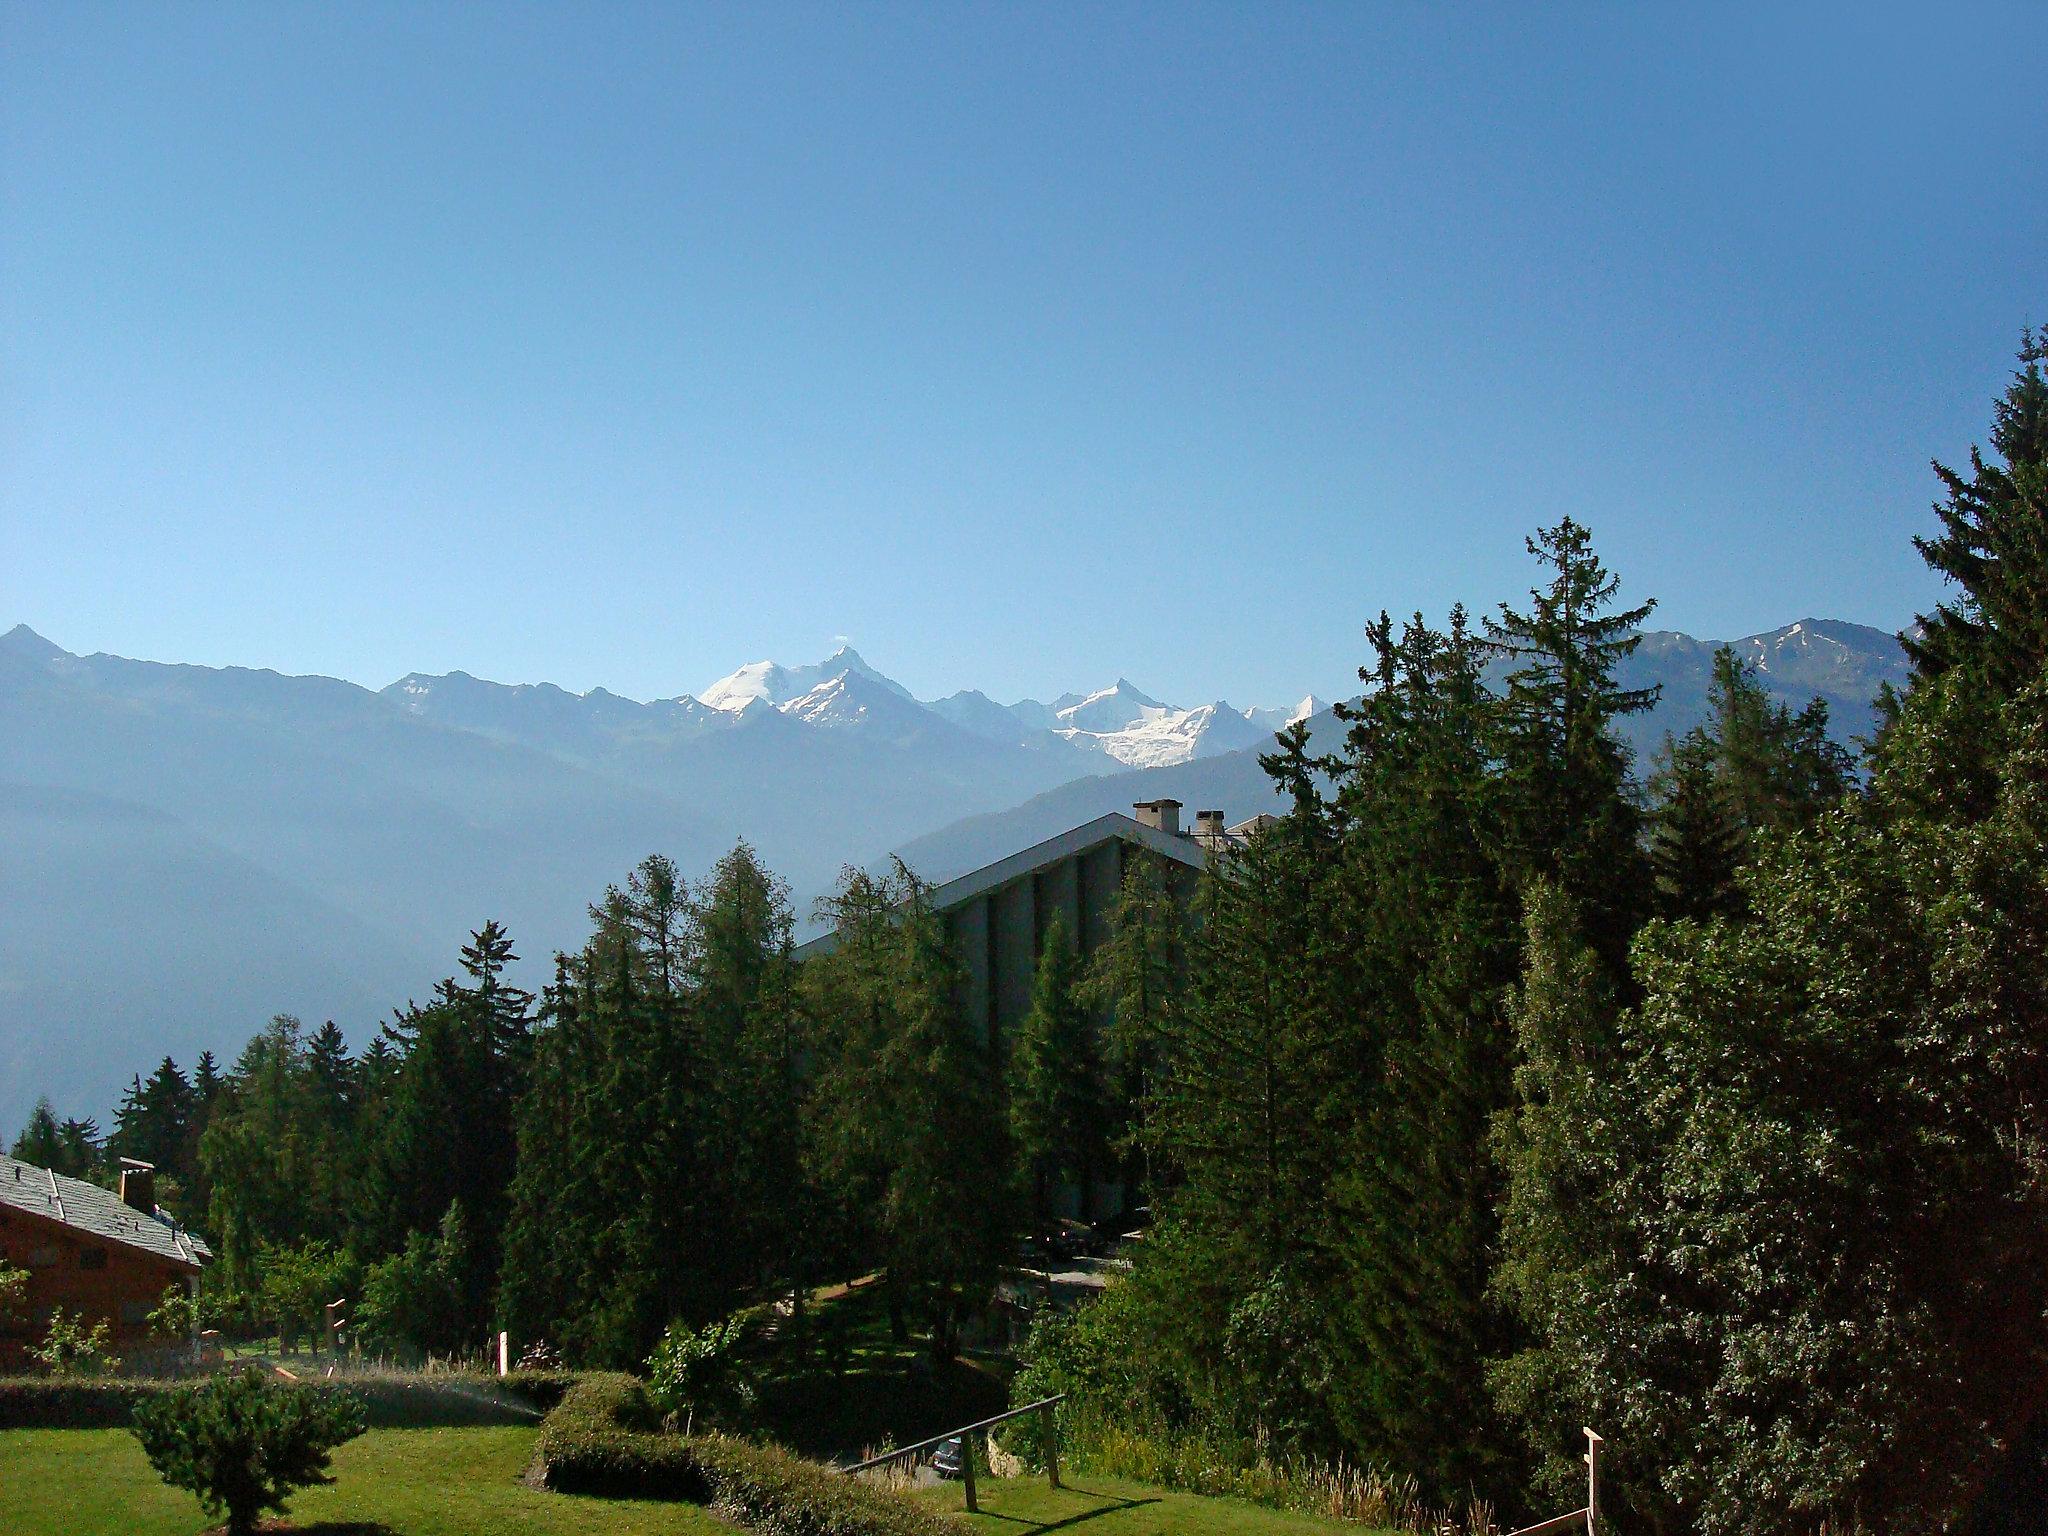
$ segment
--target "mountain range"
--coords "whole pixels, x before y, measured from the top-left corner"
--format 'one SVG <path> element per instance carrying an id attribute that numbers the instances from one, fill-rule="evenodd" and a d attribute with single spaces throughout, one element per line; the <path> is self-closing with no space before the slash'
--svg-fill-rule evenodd
<path id="1" fill-rule="evenodd" d="M 807 667 L 753 662 L 691 694 L 650 701 L 449 674 L 411 674 L 378 691 L 335 679 L 72 654 L 22 625 L 0 637 L 0 1131 L 12 1131 L 40 1091 L 67 1113 L 104 1115 L 132 1072 L 209 1048 L 226 1058 L 273 1012 L 337 1019 L 359 1046 L 386 1012 L 448 972 L 466 931 L 496 916 L 519 942 L 529 985 L 587 930 L 586 906 L 649 852 L 664 851 L 694 875 L 742 837 L 791 882 L 802 919 L 842 866 L 899 852 L 927 878 L 944 879 L 1132 800 L 1168 796 L 1240 818 L 1273 803 L 1256 758 L 1279 726 L 1303 718 L 1327 741 L 1335 722 L 1319 698 L 1273 708 L 1166 704 L 1122 678 L 1107 687 L 1003 705 L 975 691 L 922 702 L 848 648 Z M 1820 693 L 1844 736 L 1869 729 L 1875 690 L 1906 675 L 1896 638 L 1852 623 L 1808 620 L 1735 643 L 1773 692 L 1797 704 Z M 1660 709 L 1629 724 L 1640 753 L 1701 717 L 1714 643 L 1665 632 L 1645 634 L 1626 680 L 1664 685 Z"/>

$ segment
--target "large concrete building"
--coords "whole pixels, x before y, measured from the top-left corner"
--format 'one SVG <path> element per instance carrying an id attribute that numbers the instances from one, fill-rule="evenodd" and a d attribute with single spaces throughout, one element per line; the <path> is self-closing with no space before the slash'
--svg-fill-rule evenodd
<path id="1" fill-rule="evenodd" d="M 1135 804 L 1132 815 L 1110 813 L 932 889 L 930 901 L 945 922 L 949 944 L 961 970 L 964 1012 L 981 1027 L 984 1039 L 1001 1039 L 1013 1030 L 1029 1009 L 1035 971 L 1049 925 L 1058 914 L 1085 958 L 1107 938 L 1126 866 L 1135 856 L 1160 858 L 1172 881 L 1189 885 L 1213 854 L 1240 842 L 1271 817 L 1262 817 L 1227 829 L 1221 812 L 1199 811 L 1192 828 L 1181 828 L 1179 801 L 1162 800 Z M 799 959 L 830 951 L 837 937 L 829 933 L 799 948 Z"/>

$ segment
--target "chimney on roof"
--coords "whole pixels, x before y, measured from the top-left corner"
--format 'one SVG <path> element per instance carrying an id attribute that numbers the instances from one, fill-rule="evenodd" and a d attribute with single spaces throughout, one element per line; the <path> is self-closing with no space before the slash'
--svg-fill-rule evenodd
<path id="1" fill-rule="evenodd" d="M 1148 802 L 1138 802 L 1134 804 L 1136 819 L 1141 825 L 1173 835 L 1179 835 L 1179 812 L 1182 803 L 1173 799 L 1162 799 Z"/>
<path id="2" fill-rule="evenodd" d="M 1223 844 L 1226 838 L 1224 813 L 1220 810 L 1198 810 L 1195 817 L 1195 837 L 1213 850 Z"/>
<path id="3" fill-rule="evenodd" d="M 154 1188 L 154 1165 L 124 1157 L 120 1161 L 120 1197 L 124 1204 L 145 1214 L 153 1216 L 155 1211 Z"/>

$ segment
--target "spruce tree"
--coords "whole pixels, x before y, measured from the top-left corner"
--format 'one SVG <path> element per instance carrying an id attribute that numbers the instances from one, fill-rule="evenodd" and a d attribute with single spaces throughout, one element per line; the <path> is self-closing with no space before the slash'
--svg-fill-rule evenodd
<path id="1" fill-rule="evenodd" d="M 1648 874 L 1639 845 L 1639 817 L 1632 791 L 1630 753 L 1611 728 L 1617 719 L 1652 708 L 1658 690 L 1625 688 L 1616 678 L 1617 668 L 1640 644 L 1639 629 L 1655 602 L 1617 610 L 1620 581 L 1601 564 L 1584 527 L 1568 517 L 1526 541 L 1545 574 L 1524 613 L 1504 603 L 1485 627 L 1488 645 L 1509 667 L 1498 714 L 1508 856 L 1520 885 L 1554 879 L 1579 908 L 1594 943 L 1617 976 L 1624 973 L 1627 943 L 1648 907 Z"/>
<path id="2" fill-rule="evenodd" d="M 1104 1145 L 1104 1098 L 1093 1024 L 1082 1001 L 1083 966 L 1062 917 L 1056 914 L 1048 925 L 1035 974 L 1030 1007 L 1009 1044 L 1008 1093 L 1010 1133 L 1036 1221 L 1045 1227 L 1055 1215 L 1054 1196 L 1058 1183 L 1073 1182 L 1080 1189 L 1082 1215 L 1088 1215 Z"/>
<path id="3" fill-rule="evenodd" d="M 1991 686 L 2007 692 L 2033 679 L 2048 659 L 2048 494 L 2048 381 L 2041 366 L 2048 361 L 2048 332 L 2023 331 L 2016 372 L 2005 394 L 1994 403 L 1990 459 L 1973 446 L 1967 477 L 1937 461 L 1932 465 L 1947 494 L 1935 507 L 1942 531 L 1933 537 L 1916 537 L 1915 544 L 1930 567 L 1960 591 L 1920 619 L 1920 630 L 1901 637 L 1920 675 L 1933 678 L 1959 666 L 1977 669 Z"/>
<path id="4" fill-rule="evenodd" d="M 26 1123 L 12 1145 L 11 1156 L 40 1167 L 57 1171 L 64 1156 L 60 1125 L 48 1096 L 38 1096 Z"/>

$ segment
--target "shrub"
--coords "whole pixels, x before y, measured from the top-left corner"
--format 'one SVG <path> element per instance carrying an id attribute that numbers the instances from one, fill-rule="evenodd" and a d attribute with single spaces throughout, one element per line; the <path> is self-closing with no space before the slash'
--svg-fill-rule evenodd
<path id="1" fill-rule="evenodd" d="M 12 1265 L 0 1257 L 0 1327 L 15 1320 L 22 1310 L 26 1299 L 29 1271 Z"/>
<path id="2" fill-rule="evenodd" d="M 83 1312 L 72 1316 L 60 1308 L 53 1309 L 43 1342 L 27 1352 L 53 1376 L 107 1376 L 119 1369 L 120 1360 L 111 1353 L 109 1323 L 103 1318 L 87 1330 Z"/>
<path id="3" fill-rule="evenodd" d="M 148 1314 L 147 1323 L 152 1336 L 173 1343 L 190 1341 L 197 1334 L 199 1323 L 199 1310 L 197 1301 L 187 1287 L 175 1283 L 165 1288 L 156 1307 Z"/>
<path id="4" fill-rule="evenodd" d="M 776 1447 L 759 1445 L 715 1434 L 694 1439 L 695 1454 L 710 1487 L 713 1512 L 765 1536 L 953 1536 L 960 1528 L 950 1518 L 904 1495 L 850 1477 Z"/>
<path id="5" fill-rule="evenodd" d="M 740 1354 L 748 1327 L 743 1314 L 737 1314 L 693 1332 L 680 1322 L 671 1324 L 647 1361 L 649 1395 L 659 1407 L 691 1428 L 699 1418 L 714 1423 L 744 1411 L 754 1401 L 755 1391 Z"/>
<path id="6" fill-rule="evenodd" d="M 65 1429 L 80 1428 L 121 1428 L 130 1424 L 138 1404 L 160 1395 L 166 1388 L 160 1383 L 102 1378 L 55 1377 L 0 1377 L 0 1430 L 31 1428 Z"/>
<path id="7" fill-rule="evenodd" d="M 520 1372 L 504 1378 L 474 1373 L 434 1373 L 372 1371 L 348 1376 L 345 1389 L 329 1383 L 312 1384 L 311 1390 L 322 1392 L 345 1390 L 362 1405 L 369 1426 L 380 1428 L 456 1427 L 527 1424 L 554 1407 L 578 1378 L 568 1373 Z M 30 1428 L 61 1429 L 127 1427 L 138 1405 L 166 1394 L 175 1384 L 161 1379 L 0 1377 L 0 1430 Z"/>
<path id="8" fill-rule="evenodd" d="M 251 1536 L 263 1511 L 283 1512 L 291 1493 L 300 1486 L 333 1482 L 327 1471 L 332 1449 L 364 1431 L 363 1407 L 346 1393 L 273 1385 L 252 1372 L 238 1372 L 215 1378 L 201 1386 L 172 1390 L 138 1405 L 133 1429 L 151 1463 L 168 1484 L 195 1492 L 208 1514 L 225 1514 L 229 1536 Z"/>
<path id="9" fill-rule="evenodd" d="M 950 1536 L 958 1527 L 946 1517 L 917 1502 L 799 1458 L 782 1449 L 717 1435 L 686 1437 L 658 1430 L 658 1408 L 641 1384 L 629 1377 L 610 1375 L 579 1381 L 544 1422 L 530 1479 L 556 1491 L 686 1499 L 709 1504 L 718 1515 L 767 1536 Z"/>
<path id="10" fill-rule="evenodd" d="M 639 1382 L 622 1374 L 586 1377 L 568 1390 L 542 1423 L 529 1480 L 560 1492 L 676 1498 L 702 1502 L 710 1493 L 690 1440 L 657 1432 L 659 1412 Z"/>

